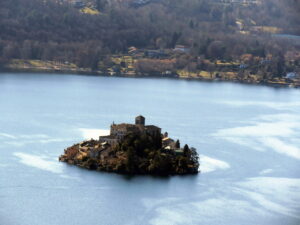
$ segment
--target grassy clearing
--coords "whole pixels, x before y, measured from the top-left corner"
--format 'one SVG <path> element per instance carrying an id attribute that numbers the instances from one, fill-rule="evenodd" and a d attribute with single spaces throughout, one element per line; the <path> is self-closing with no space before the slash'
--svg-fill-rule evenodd
<path id="1" fill-rule="evenodd" d="M 53 61 L 32 60 L 27 60 L 16 59 L 12 60 L 11 61 L 8 65 L 9 68 L 20 69 L 33 69 L 52 70 L 77 70 L 78 68 L 75 64 L 71 63 L 65 63 Z"/>
<path id="2" fill-rule="evenodd" d="M 217 60 L 216 63 L 218 66 L 237 66 L 241 64 L 238 62 L 233 62 L 235 61 L 230 62 L 226 62 L 219 60 Z"/>
<path id="3" fill-rule="evenodd" d="M 279 33 L 283 30 L 282 29 L 277 27 L 271 26 L 254 26 L 250 28 L 252 29 L 250 30 L 254 31 L 268 33 L 274 34 Z"/>
<path id="4" fill-rule="evenodd" d="M 82 11 L 80 12 L 92 15 L 97 15 L 101 13 L 97 10 L 93 8 L 86 7 L 80 10 Z"/>
<path id="5" fill-rule="evenodd" d="M 215 76 L 216 72 L 200 71 L 195 72 L 191 72 L 184 70 L 180 70 L 176 71 L 180 78 L 197 78 L 210 79 L 215 78 Z"/>

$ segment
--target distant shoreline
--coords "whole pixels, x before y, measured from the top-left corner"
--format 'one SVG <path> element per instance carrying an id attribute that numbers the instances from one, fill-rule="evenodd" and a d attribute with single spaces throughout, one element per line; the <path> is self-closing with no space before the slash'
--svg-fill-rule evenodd
<path id="1" fill-rule="evenodd" d="M 204 82 L 227 82 L 244 84 L 253 85 L 260 85 L 274 87 L 300 88 L 300 84 L 295 84 L 286 82 L 282 83 L 283 82 L 278 83 L 270 81 L 268 82 L 252 82 L 234 79 L 211 79 L 196 77 L 182 77 L 175 75 L 171 75 L 165 76 L 153 74 L 151 75 L 139 75 L 137 74 L 133 75 L 129 75 L 124 73 L 120 73 L 112 75 L 105 73 L 100 73 L 96 71 L 69 70 L 60 70 L 46 69 L 30 68 L 22 69 L 2 68 L 0 71 L 0 75 L 6 73 L 36 73 L 36 74 L 40 73 L 51 74 L 74 75 L 98 76 L 105 77 L 112 77 L 135 78 L 163 78 L 181 80 L 201 81 Z"/>

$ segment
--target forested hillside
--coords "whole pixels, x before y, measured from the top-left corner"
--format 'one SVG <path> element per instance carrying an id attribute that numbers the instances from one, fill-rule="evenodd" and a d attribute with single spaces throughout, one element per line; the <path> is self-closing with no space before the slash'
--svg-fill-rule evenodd
<path id="1" fill-rule="evenodd" d="M 156 59 L 168 64 L 162 66 L 162 70 L 169 70 L 174 71 L 180 69 L 191 71 L 195 70 L 214 71 L 213 65 L 219 61 L 249 65 L 254 63 L 255 59 L 272 61 L 276 63 L 268 68 L 271 75 L 281 76 L 285 73 L 298 70 L 299 64 L 299 40 L 281 38 L 279 34 L 300 35 L 300 0 L 264 0 L 258 1 L 202 0 L 163 0 L 149 1 L 145 4 L 134 0 L 99 0 L 78 2 L 84 6 L 77 7 L 72 1 L 40 0 L 6 0 L 0 2 L 0 61 L 3 66 L 16 59 L 67 62 L 74 64 L 78 67 L 104 70 L 117 65 L 111 56 L 128 54 L 128 48 L 133 46 L 137 49 L 165 51 L 163 55 L 157 55 Z M 134 67 L 142 73 L 146 63 L 150 67 L 152 62 L 143 56 L 141 60 L 134 61 Z M 181 54 L 172 52 L 179 45 Z"/>

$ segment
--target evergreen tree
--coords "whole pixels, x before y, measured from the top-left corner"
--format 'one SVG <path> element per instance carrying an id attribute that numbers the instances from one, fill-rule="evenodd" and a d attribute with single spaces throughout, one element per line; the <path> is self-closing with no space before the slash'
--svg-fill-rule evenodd
<path id="1" fill-rule="evenodd" d="M 190 20 L 189 27 L 192 29 L 194 29 L 194 24 L 193 20 Z"/>
<path id="2" fill-rule="evenodd" d="M 178 32 L 174 32 L 172 38 L 171 44 L 171 48 L 174 48 L 176 45 L 178 41 L 182 34 L 181 32 L 176 33 Z"/>
<path id="3" fill-rule="evenodd" d="M 184 156 L 188 156 L 190 152 L 190 151 L 189 147 L 186 143 L 183 149 Z"/>
<path id="4" fill-rule="evenodd" d="M 180 142 L 177 138 L 177 140 L 175 144 L 175 148 L 180 148 Z"/>

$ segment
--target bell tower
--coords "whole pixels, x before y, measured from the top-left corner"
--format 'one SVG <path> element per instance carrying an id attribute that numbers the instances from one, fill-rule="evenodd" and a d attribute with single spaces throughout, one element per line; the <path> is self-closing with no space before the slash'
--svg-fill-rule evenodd
<path id="1" fill-rule="evenodd" d="M 140 115 L 141 116 L 137 116 L 135 119 L 135 124 L 137 125 L 141 125 L 145 126 L 145 117 L 144 117 Z"/>

